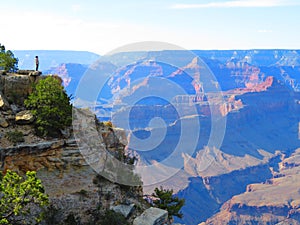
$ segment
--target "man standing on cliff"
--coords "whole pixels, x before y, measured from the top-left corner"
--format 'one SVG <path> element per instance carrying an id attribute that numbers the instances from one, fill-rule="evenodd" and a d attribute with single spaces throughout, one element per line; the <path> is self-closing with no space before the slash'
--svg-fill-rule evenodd
<path id="1" fill-rule="evenodd" d="M 38 56 L 35 56 L 36 72 L 37 71 L 38 71 L 39 64 L 39 60 Z"/>

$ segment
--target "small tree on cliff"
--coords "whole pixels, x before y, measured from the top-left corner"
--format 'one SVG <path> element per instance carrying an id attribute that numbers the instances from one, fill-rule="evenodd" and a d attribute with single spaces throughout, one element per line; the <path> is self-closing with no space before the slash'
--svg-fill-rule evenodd
<path id="1" fill-rule="evenodd" d="M 13 72 L 17 70 L 18 60 L 19 59 L 15 58 L 13 53 L 11 52 L 13 51 L 7 50 L 6 52 L 5 47 L 6 46 L 0 44 L 0 69 L 2 69 L 8 72 Z"/>
<path id="2" fill-rule="evenodd" d="M 62 85 L 60 80 L 54 77 L 50 76 L 46 78 L 39 81 L 35 87 L 33 91 L 25 102 L 25 106 L 31 109 L 33 114 L 37 117 L 35 122 L 37 134 L 41 136 L 55 136 L 59 135 L 61 130 L 71 125 L 72 119 L 72 106 L 70 103 L 70 99 L 66 93 Z"/>
<path id="3" fill-rule="evenodd" d="M 32 224 L 34 221 L 39 222 L 42 218 L 42 213 L 35 213 L 37 209 L 36 207 L 40 208 L 40 209 L 49 204 L 48 196 L 44 192 L 44 188 L 41 182 L 41 180 L 36 177 L 36 172 L 32 171 L 27 171 L 25 179 L 20 176 L 16 173 L 8 170 L 6 174 L 0 180 L 0 224 L 15 224 L 18 222 L 23 224 L 22 221 L 24 219 Z M 35 210 L 31 209 L 35 208 Z"/>
<path id="4" fill-rule="evenodd" d="M 153 201 L 155 207 L 163 209 L 168 211 L 169 220 L 170 222 L 173 218 L 173 216 L 176 216 L 182 219 L 183 215 L 180 211 L 182 207 L 185 203 L 185 199 L 181 199 L 173 195 L 173 190 L 165 189 L 162 188 L 164 187 L 160 187 L 160 190 L 159 188 L 155 188 L 154 193 L 151 195 L 157 199 Z"/>

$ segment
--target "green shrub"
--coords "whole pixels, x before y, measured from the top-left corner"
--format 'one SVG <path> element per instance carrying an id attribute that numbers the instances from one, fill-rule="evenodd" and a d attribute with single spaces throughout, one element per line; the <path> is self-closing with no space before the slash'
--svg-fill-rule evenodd
<path id="1" fill-rule="evenodd" d="M 15 58 L 13 53 L 9 50 L 6 51 L 5 48 L 5 46 L 0 44 L 0 69 L 2 69 L 8 72 L 15 72 L 17 70 L 18 60 L 19 59 Z"/>
<path id="2" fill-rule="evenodd" d="M 36 171 L 28 171 L 25 178 L 23 178 L 16 173 L 8 170 L 5 174 L 0 181 L 0 224 L 16 224 L 16 216 L 22 216 L 25 220 L 20 222 L 20 218 L 17 219 L 19 223 L 17 224 L 24 224 L 25 221 L 31 221 L 31 225 L 34 222 L 39 223 L 42 219 L 43 214 L 36 214 L 33 209 L 32 211 L 30 206 L 33 204 L 41 209 L 49 204 L 48 196 L 44 192 L 44 188 L 41 182 L 41 180 L 36 177 Z"/>
<path id="3" fill-rule="evenodd" d="M 22 132 L 20 131 L 14 130 L 16 131 L 13 131 L 7 132 L 5 136 L 6 136 L 8 140 L 15 144 L 22 142 L 24 142 L 24 136 Z"/>
<path id="4" fill-rule="evenodd" d="M 36 117 L 35 125 L 36 131 L 39 136 L 50 136 L 55 137 L 62 133 L 60 131 L 71 125 L 72 121 L 72 106 L 70 103 L 70 97 L 66 93 L 62 85 L 60 80 L 55 77 L 49 76 L 48 77 L 39 81 L 32 92 L 25 101 L 25 106 L 33 111 L 32 112 Z"/>

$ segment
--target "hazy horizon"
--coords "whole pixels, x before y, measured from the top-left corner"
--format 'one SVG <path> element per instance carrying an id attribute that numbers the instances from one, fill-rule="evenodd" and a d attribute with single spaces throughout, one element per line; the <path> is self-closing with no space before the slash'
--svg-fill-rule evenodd
<path id="1" fill-rule="evenodd" d="M 300 49 L 300 31 L 298 27 L 300 2 L 295 0 L 204 0 L 200 2 L 195 0 L 184 1 L 180 0 L 175 2 L 170 0 L 162 1 L 138 1 L 130 0 L 125 2 L 118 0 L 111 2 L 90 0 L 82 1 L 48 1 L 38 2 L 37 0 L 21 1 L 12 0 L 1 3 L 0 24 L 5 33 L 0 40 L 8 49 L 19 49 L 32 50 L 36 49 L 59 50 L 75 50 L 92 52 L 102 55 L 114 49 L 125 45 L 143 41 L 159 41 L 174 44 L 186 49 L 212 50 L 281 49 Z"/>

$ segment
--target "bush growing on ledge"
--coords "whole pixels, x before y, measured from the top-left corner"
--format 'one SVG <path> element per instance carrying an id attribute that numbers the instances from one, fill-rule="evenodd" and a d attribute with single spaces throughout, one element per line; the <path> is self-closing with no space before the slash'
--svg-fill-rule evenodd
<path id="1" fill-rule="evenodd" d="M 107 210 L 103 216 L 101 218 L 101 224 L 104 225 L 128 225 L 129 223 L 127 222 L 125 217 L 120 213 L 115 212 L 111 210 Z"/>
<path id="2" fill-rule="evenodd" d="M 8 140 L 15 144 L 22 142 L 24 142 L 24 136 L 22 132 L 20 131 L 14 130 L 16 131 L 13 131 L 7 132 L 5 136 L 6 136 Z"/>
<path id="3" fill-rule="evenodd" d="M 39 223 L 41 220 L 43 215 L 35 210 L 30 210 L 34 208 L 33 205 L 40 208 L 40 209 L 48 205 L 49 201 L 48 196 L 44 192 L 44 188 L 41 183 L 41 180 L 36 177 L 36 172 L 32 171 L 28 171 L 26 174 L 26 178 L 24 179 L 16 173 L 8 170 L 6 174 L 0 180 L 0 224 L 26 224 L 24 223 L 26 220 L 27 224 L 32 224 Z"/>
<path id="4" fill-rule="evenodd" d="M 15 72 L 17 70 L 18 60 L 19 59 L 15 58 L 13 53 L 9 50 L 6 51 L 5 48 L 5 46 L 0 44 L 0 70 L 4 70 L 8 72 Z"/>
<path id="5" fill-rule="evenodd" d="M 25 101 L 25 106 L 33 111 L 32 112 L 36 117 L 35 125 L 37 134 L 40 136 L 50 136 L 54 137 L 59 135 L 61 130 L 71 125 L 72 119 L 72 106 L 70 103 L 70 97 L 66 93 L 59 79 L 51 76 L 46 78 L 39 81 L 32 92 Z"/>

